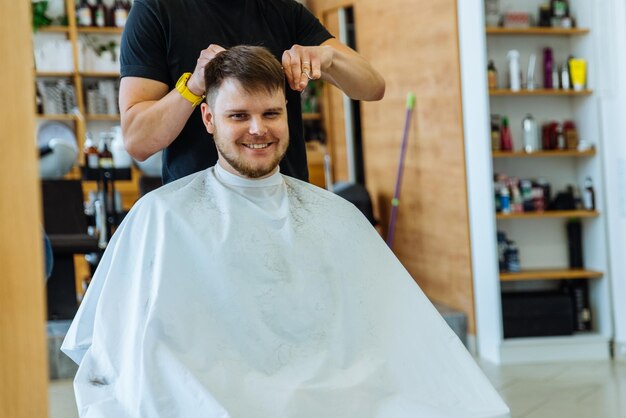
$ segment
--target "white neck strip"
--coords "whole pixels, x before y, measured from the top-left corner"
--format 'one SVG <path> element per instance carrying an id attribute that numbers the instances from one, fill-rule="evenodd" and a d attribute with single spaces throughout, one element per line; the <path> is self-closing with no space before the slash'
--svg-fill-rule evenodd
<path id="1" fill-rule="evenodd" d="M 216 163 L 214 168 L 215 175 L 220 182 L 226 185 L 236 187 L 255 187 L 253 188 L 261 187 L 276 186 L 281 184 L 283 180 L 278 167 L 275 170 L 273 174 L 265 178 L 259 179 L 252 179 L 233 174 L 224 169 L 219 163 Z"/>

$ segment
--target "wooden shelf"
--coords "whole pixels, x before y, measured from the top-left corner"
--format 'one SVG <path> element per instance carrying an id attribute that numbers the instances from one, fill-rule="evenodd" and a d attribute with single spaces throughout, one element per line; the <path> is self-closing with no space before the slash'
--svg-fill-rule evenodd
<path id="1" fill-rule="evenodd" d="M 531 212 L 511 213 L 507 214 L 499 213 L 496 214 L 496 219 L 526 219 L 549 218 L 590 218 L 599 216 L 599 211 L 577 210 L 550 210 L 552 211 L 536 212 Z"/>
<path id="2" fill-rule="evenodd" d="M 319 113 L 302 113 L 302 117 L 303 121 L 321 120 L 321 114 Z"/>
<path id="3" fill-rule="evenodd" d="M 120 77 L 120 73 L 118 72 L 80 72 L 81 77 L 86 78 L 118 78 Z"/>
<path id="4" fill-rule="evenodd" d="M 77 32 L 80 34 L 112 34 L 114 35 L 123 33 L 123 28 L 111 27 L 77 27 Z M 41 27 L 34 33 L 42 32 L 43 33 L 69 33 L 70 29 L 68 26 L 47 26 Z"/>
<path id="5" fill-rule="evenodd" d="M 538 151 L 529 153 L 522 151 L 515 151 L 511 152 L 503 151 L 492 151 L 492 158 L 529 158 L 574 157 L 588 157 L 595 156 L 596 152 L 595 148 L 592 148 L 584 151 L 572 150 L 552 150 Z"/>
<path id="6" fill-rule="evenodd" d="M 69 31 L 69 27 L 67 26 L 44 26 L 46 27 L 41 27 L 36 30 L 35 34 L 42 32 L 40 33 L 68 33 Z"/>
<path id="7" fill-rule="evenodd" d="M 489 96 L 587 96 L 592 94 L 592 90 L 588 89 L 583 90 L 579 91 L 572 90 L 550 89 L 543 89 L 525 90 L 513 91 L 509 89 L 489 89 Z"/>
<path id="8" fill-rule="evenodd" d="M 44 115 L 40 114 L 36 114 L 37 119 L 43 120 L 62 121 L 75 121 L 77 118 L 77 116 L 73 114 L 62 114 L 54 115 L 48 114 Z"/>
<path id="9" fill-rule="evenodd" d="M 501 272 L 499 276 L 501 281 L 514 281 L 537 280 L 548 280 L 571 279 L 596 279 L 603 276 L 603 272 L 583 269 L 531 269 L 518 272 Z"/>
<path id="10" fill-rule="evenodd" d="M 59 78 L 64 77 L 70 78 L 68 77 L 73 77 L 75 73 L 73 72 L 56 72 L 40 71 L 36 71 L 35 74 L 36 77 L 55 77 Z"/>
<path id="11" fill-rule="evenodd" d="M 572 28 L 540 27 L 518 28 L 490 27 L 486 27 L 486 34 L 492 36 L 506 36 L 510 35 L 533 36 L 574 36 L 589 34 L 589 29 L 583 28 Z"/>
<path id="12" fill-rule="evenodd" d="M 78 27 L 76 31 L 80 34 L 120 34 L 123 32 L 123 28 L 111 27 Z"/>
<path id="13" fill-rule="evenodd" d="M 120 120 L 120 116 L 119 114 L 115 115 L 109 115 L 105 114 L 99 115 L 93 115 L 87 114 L 85 118 L 86 120 L 91 121 L 118 121 Z"/>

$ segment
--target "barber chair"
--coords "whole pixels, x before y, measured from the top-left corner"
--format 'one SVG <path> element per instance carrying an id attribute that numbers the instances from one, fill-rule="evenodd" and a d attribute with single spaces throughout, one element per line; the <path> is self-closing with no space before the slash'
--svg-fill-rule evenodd
<path id="1" fill-rule="evenodd" d="M 361 184 L 355 183 L 338 182 L 333 187 L 333 192 L 339 196 L 342 197 L 355 205 L 371 223 L 374 227 L 378 224 L 373 212 L 373 207 L 370 196 L 366 188 Z"/>
<path id="2" fill-rule="evenodd" d="M 44 226 L 50 240 L 54 257 L 54 267 L 52 273 L 47 282 L 47 293 L 48 319 L 72 319 L 78 308 L 75 279 L 74 254 L 87 254 L 100 251 L 97 238 L 87 234 L 87 219 L 84 213 L 82 185 L 79 180 L 42 180 L 42 193 L 44 220 Z"/>
<path id="3" fill-rule="evenodd" d="M 139 179 L 139 195 L 142 196 L 162 186 L 163 184 L 161 176 L 150 176 L 143 174 Z"/>

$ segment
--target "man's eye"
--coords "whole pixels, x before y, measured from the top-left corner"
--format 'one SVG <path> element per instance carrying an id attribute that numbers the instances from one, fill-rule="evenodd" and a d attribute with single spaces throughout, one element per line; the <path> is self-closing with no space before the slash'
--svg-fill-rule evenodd
<path id="1" fill-rule="evenodd" d="M 231 114 L 230 117 L 231 119 L 236 120 L 245 120 L 247 117 L 247 115 L 243 113 L 238 113 L 236 114 Z"/>
<path id="2" fill-rule="evenodd" d="M 274 111 L 272 112 L 267 112 L 263 115 L 268 118 L 276 118 L 280 116 L 281 114 L 280 112 Z"/>

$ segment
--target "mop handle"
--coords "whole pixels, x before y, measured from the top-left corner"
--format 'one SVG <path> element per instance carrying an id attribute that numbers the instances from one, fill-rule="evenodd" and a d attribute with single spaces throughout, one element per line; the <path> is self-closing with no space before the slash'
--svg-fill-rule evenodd
<path id="1" fill-rule="evenodd" d="M 388 231 L 387 238 L 387 245 L 391 248 L 393 244 L 400 194 L 401 185 L 408 138 L 408 132 L 410 124 L 411 115 L 415 104 L 416 98 L 414 93 L 410 92 L 407 96 L 406 107 L 406 118 L 403 133 L 400 157 L 397 173 L 394 195 L 390 205 L 392 205 Z"/>

